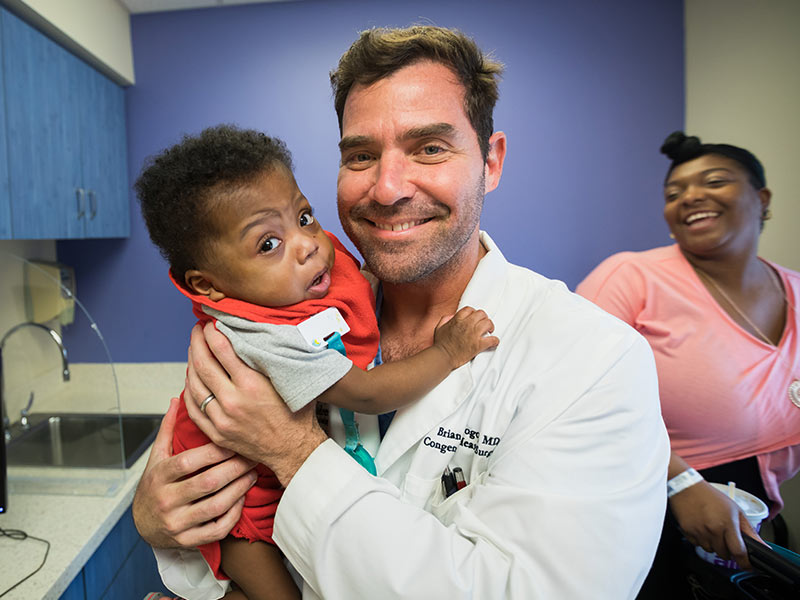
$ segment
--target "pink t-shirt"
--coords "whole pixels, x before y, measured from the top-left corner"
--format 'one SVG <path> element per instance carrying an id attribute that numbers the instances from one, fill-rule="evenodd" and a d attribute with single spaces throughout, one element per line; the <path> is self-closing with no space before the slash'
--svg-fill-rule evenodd
<path id="1" fill-rule="evenodd" d="M 777 347 L 767 344 L 740 327 L 713 298 L 677 246 L 673 245 L 636 253 L 630 252 L 619 253 L 605 260 L 577 287 L 577 292 L 632 326 L 647 339 L 653 350 L 657 366 L 663 418 L 668 429 L 673 450 L 695 468 L 702 469 L 757 455 L 766 491 L 774 502 L 773 513 L 783 507 L 777 485 L 800 470 L 800 409 L 790 401 L 789 386 L 800 379 L 800 317 L 795 309 L 800 301 L 800 274 L 769 262 L 780 275 L 789 303 L 784 333 Z"/>

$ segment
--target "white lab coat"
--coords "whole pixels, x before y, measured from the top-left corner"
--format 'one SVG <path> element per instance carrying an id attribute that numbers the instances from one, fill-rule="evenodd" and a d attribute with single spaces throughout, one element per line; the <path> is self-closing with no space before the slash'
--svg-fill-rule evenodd
<path id="1" fill-rule="evenodd" d="M 663 522 L 669 444 L 660 413 L 654 362 L 647 342 L 632 329 L 566 289 L 564 285 L 508 263 L 485 232 L 481 239 L 487 250 L 461 300 L 461 305 L 484 309 L 492 319 L 501 344 L 458 369 L 423 399 L 398 411 L 376 454 L 378 477 L 371 476 L 331 440 L 320 446 L 299 470 L 284 493 L 277 512 L 273 538 L 304 581 L 303 599 L 409 598 L 414 599 L 633 599 L 651 564 Z M 191 599 L 219 598 L 209 571 L 196 551 L 156 551 L 165 582 L 174 592 Z M 440 475 L 448 467 L 461 466 L 469 485 L 445 499 Z"/>

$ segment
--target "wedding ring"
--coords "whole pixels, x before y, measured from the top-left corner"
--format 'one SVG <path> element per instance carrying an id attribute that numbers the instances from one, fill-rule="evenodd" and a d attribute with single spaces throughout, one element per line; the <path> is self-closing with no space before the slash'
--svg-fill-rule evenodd
<path id="1" fill-rule="evenodd" d="M 214 394 L 212 393 L 211 393 L 204 399 L 200 406 L 200 411 L 204 414 L 206 414 L 206 409 L 208 404 L 212 401 L 216 399 Z"/>

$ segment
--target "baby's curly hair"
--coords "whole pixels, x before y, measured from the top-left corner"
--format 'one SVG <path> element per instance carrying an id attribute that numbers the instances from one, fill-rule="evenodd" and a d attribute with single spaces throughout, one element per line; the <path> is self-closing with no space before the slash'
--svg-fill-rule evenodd
<path id="1" fill-rule="evenodd" d="M 293 168 L 291 155 L 283 141 L 254 130 L 242 129 L 232 125 L 220 125 L 203 130 L 198 136 L 185 135 L 181 142 L 147 159 L 142 172 L 134 186 L 151 239 L 168 263 L 176 281 L 183 283 L 186 271 L 196 268 L 208 260 L 209 241 L 221 233 L 213 216 L 214 210 L 219 207 L 218 201 L 225 199 L 238 189 L 281 165 L 291 172 Z"/>

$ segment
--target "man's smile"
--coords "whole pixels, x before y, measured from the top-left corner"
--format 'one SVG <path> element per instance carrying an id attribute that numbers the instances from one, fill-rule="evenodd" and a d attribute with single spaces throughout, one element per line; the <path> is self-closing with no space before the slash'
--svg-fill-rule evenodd
<path id="1" fill-rule="evenodd" d="M 426 219 L 421 219 L 392 224 L 390 223 L 385 223 L 367 220 L 377 228 L 386 231 L 392 231 L 396 232 L 408 230 L 413 227 L 416 227 L 432 220 L 432 218 L 428 218 Z"/>

